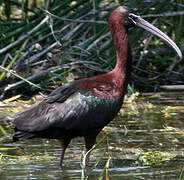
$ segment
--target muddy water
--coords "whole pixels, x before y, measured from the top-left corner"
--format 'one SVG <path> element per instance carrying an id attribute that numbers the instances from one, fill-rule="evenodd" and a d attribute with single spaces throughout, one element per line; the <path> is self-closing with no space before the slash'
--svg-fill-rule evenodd
<path id="1" fill-rule="evenodd" d="M 171 94 L 150 94 L 144 95 L 132 101 L 127 102 L 124 106 L 116 119 L 108 125 L 98 137 L 98 141 L 104 139 L 95 150 L 91 153 L 91 166 L 98 164 L 87 173 L 88 179 L 95 179 L 108 177 L 113 180 L 126 179 L 167 179 L 184 179 L 184 94 Z M 32 140 L 24 140 L 11 144 L 11 138 L 13 129 L 11 124 L 7 119 L 7 114 L 1 113 L 0 116 L 0 179 L 8 180 L 43 179 L 81 179 L 82 175 L 82 170 L 80 165 L 82 152 L 84 149 L 84 143 L 82 138 L 74 139 L 71 143 L 66 152 L 64 162 L 64 169 L 62 172 L 59 167 L 60 145 L 57 140 L 34 139 Z M 108 170 L 103 171 L 108 161 L 110 162 Z"/>

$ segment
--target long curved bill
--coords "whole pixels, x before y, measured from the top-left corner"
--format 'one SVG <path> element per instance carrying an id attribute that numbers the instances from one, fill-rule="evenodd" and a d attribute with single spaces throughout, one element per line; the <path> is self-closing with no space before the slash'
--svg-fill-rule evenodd
<path id="1" fill-rule="evenodd" d="M 181 52 L 177 45 L 165 34 L 157 28 L 139 16 L 136 15 L 132 13 L 128 15 L 130 16 L 130 18 L 135 24 L 136 25 L 139 27 L 140 27 L 146 30 L 159 37 L 174 49 L 178 55 L 181 60 L 183 57 Z"/>

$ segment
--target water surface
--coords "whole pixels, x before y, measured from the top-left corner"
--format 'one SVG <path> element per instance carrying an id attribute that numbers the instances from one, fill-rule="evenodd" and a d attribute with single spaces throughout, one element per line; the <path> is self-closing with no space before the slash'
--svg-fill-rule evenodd
<path id="1" fill-rule="evenodd" d="M 180 179 L 184 178 L 184 102 L 184 94 L 178 93 L 165 94 L 146 94 L 132 101 L 126 103 L 115 120 L 108 125 L 98 136 L 98 141 L 105 137 L 103 142 L 91 153 L 91 166 L 98 162 L 88 175 L 88 179 L 98 179 L 102 173 L 104 180 L 106 175 L 111 179 L 154 179 Z M 28 140 L 22 140 L 12 144 L 11 140 L 13 129 L 12 125 L 7 118 L 7 114 L 0 112 L 0 179 L 12 180 L 39 179 L 81 179 L 82 171 L 80 164 L 82 151 L 84 150 L 84 142 L 83 138 L 77 138 L 73 140 L 67 149 L 64 161 L 64 170 L 60 171 L 59 164 L 60 150 L 61 150 L 59 141 L 55 140 L 38 139 Z M 167 157 L 160 160 L 145 160 L 144 153 L 165 153 Z M 109 169 L 103 174 L 103 170 L 106 164 L 110 158 Z"/>

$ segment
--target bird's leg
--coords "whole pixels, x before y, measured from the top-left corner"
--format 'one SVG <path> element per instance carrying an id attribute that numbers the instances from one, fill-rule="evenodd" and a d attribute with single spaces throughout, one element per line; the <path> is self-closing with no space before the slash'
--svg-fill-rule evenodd
<path id="1" fill-rule="evenodd" d="M 96 142 L 96 136 L 92 136 L 94 137 L 84 137 L 85 141 L 86 151 L 86 153 L 91 149 Z M 85 162 L 86 168 L 90 168 L 89 167 L 90 153 L 88 153 L 86 157 Z"/>
<path id="2" fill-rule="evenodd" d="M 60 162 L 60 166 L 62 169 L 62 165 L 64 157 L 65 151 L 67 147 L 71 140 L 70 138 L 65 138 L 61 139 L 61 149 Z"/>

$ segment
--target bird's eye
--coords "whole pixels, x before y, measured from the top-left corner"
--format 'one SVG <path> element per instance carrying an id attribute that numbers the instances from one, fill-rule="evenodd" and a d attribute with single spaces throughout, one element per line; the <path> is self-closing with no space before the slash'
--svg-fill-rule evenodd
<path id="1" fill-rule="evenodd" d="M 136 15 L 132 13 L 130 13 L 128 17 L 135 25 L 137 23 L 137 19 L 141 16 Z"/>

